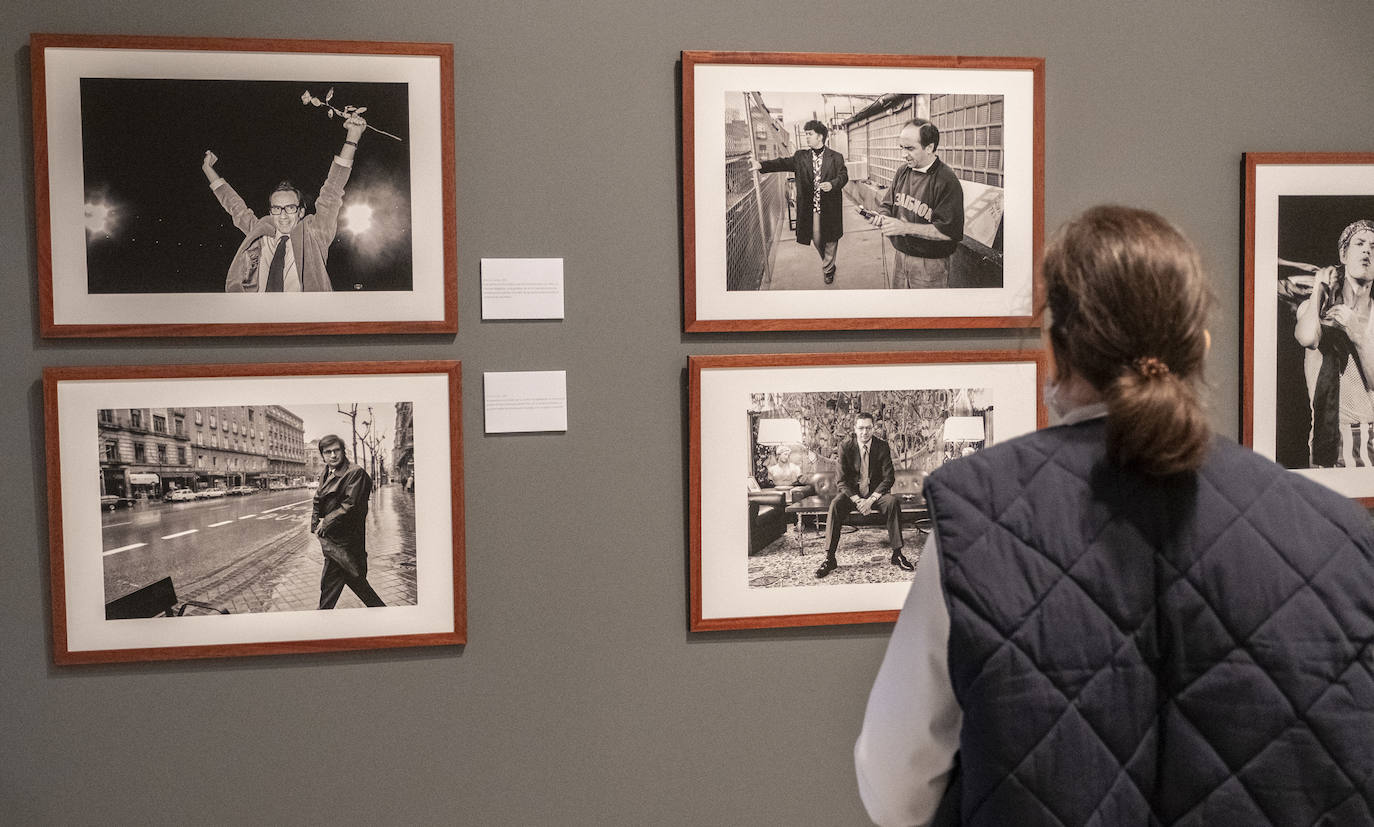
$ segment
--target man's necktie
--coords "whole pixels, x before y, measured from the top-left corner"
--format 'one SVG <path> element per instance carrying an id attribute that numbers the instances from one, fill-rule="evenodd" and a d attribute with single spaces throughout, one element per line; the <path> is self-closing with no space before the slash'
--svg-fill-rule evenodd
<path id="1" fill-rule="evenodd" d="M 819 212 L 821 208 L 821 193 L 820 186 L 822 182 L 821 173 L 822 161 L 823 153 L 817 153 L 813 151 L 813 171 L 814 175 L 813 192 L 813 211 Z"/>
<path id="2" fill-rule="evenodd" d="M 282 292 L 284 283 L 284 269 L 287 245 L 289 244 L 289 236 L 282 236 L 277 244 L 275 252 L 269 267 L 269 271 L 266 288 L 266 292 Z"/>
<path id="3" fill-rule="evenodd" d="M 860 490 L 860 496 L 868 497 L 869 492 L 869 453 L 868 446 L 861 446 Z"/>

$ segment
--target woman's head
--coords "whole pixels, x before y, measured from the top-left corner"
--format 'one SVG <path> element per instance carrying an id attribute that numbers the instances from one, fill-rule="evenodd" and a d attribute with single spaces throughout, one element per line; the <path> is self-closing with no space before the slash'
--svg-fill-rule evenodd
<path id="1" fill-rule="evenodd" d="M 1061 227 L 1047 244 L 1041 268 L 1046 297 L 1043 314 L 1058 379 L 1078 378 L 1098 392 L 1108 405 L 1108 449 L 1115 461 L 1157 475 L 1196 469 L 1201 463 L 1211 436 L 1198 392 L 1208 340 L 1206 329 L 1211 297 L 1195 247 L 1172 225 L 1154 212 L 1117 206 L 1099 206 L 1091 209 Z"/>

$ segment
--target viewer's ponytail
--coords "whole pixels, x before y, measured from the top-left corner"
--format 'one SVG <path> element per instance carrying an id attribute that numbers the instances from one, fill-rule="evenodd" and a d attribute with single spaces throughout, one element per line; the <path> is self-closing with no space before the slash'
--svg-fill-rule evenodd
<path id="1" fill-rule="evenodd" d="M 1046 288 L 1050 341 L 1059 370 L 1081 377 L 1101 393 L 1107 406 L 1108 453 L 1113 462 L 1154 476 L 1194 470 L 1203 463 L 1212 434 L 1198 389 L 1206 347 L 1206 319 L 1211 300 L 1196 251 L 1177 229 L 1153 212 L 1121 207 L 1095 207 L 1064 226 L 1047 245 L 1041 269 Z"/>
<path id="2" fill-rule="evenodd" d="M 1165 475 L 1194 470 L 1201 465 L 1210 443 L 1210 427 L 1194 384 L 1170 372 L 1147 376 L 1133 368 L 1122 371 L 1103 391 L 1107 407 L 1107 438 L 1110 457 L 1117 464 L 1138 469 L 1151 475 Z"/>

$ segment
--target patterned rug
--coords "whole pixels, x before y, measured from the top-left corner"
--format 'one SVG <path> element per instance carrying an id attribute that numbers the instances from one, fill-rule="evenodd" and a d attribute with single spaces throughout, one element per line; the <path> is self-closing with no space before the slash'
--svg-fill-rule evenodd
<path id="1" fill-rule="evenodd" d="M 795 527 L 790 527 L 784 535 L 748 559 L 749 586 L 759 588 L 809 586 L 823 586 L 837 584 L 908 582 L 914 574 L 891 564 L 891 552 L 885 527 L 845 528 L 836 553 L 839 567 L 824 579 L 816 579 L 815 572 L 825 558 L 825 534 L 808 530 L 805 537 L 805 553 L 799 553 L 798 540 Z M 913 565 L 917 565 L 927 534 L 915 528 L 903 527 L 904 554 Z"/>

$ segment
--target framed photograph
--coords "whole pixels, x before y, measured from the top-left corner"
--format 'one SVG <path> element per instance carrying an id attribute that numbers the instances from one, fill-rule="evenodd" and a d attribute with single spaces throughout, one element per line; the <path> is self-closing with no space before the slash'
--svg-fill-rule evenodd
<path id="1" fill-rule="evenodd" d="M 1362 348 L 1374 346 L 1370 291 L 1374 276 L 1374 153 L 1246 153 L 1245 173 L 1243 442 L 1265 456 L 1369 506 L 1374 506 L 1374 377 L 1362 366 L 1374 364 L 1374 351 L 1366 355 Z"/>
<path id="2" fill-rule="evenodd" d="M 452 361 L 48 368 L 44 372 L 54 657 L 58 664 L 160 660 L 466 643 L 460 365 Z"/>
<path id="3" fill-rule="evenodd" d="M 30 40 L 32 75 L 41 335 L 50 337 L 264 335 L 457 332 L 453 76 L 452 44 L 33 34 Z"/>
<path id="4" fill-rule="evenodd" d="M 684 51 L 682 55 L 684 326 L 687 331 L 1031 327 L 1036 294 L 1033 264 L 1043 239 L 1044 59 L 1035 58 Z"/>
<path id="5" fill-rule="evenodd" d="M 1045 363 L 1041 351 L 957 351 L 710 356 L 690 357 L 690 630 L 701 631 L 882 622 L 897 618 L 931 525 L 922 489 L 926 475 L 945 462 L 1044 426 L 1047 420 L 1040 396 Z"/>

